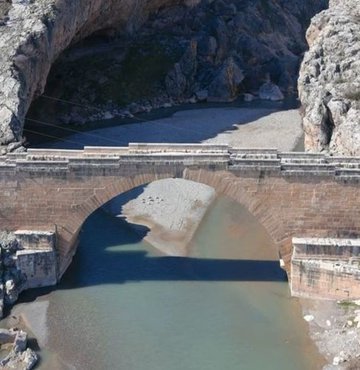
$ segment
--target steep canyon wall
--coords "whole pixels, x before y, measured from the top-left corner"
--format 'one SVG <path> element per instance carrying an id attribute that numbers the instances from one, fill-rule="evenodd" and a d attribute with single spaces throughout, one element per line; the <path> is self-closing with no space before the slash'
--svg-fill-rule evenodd
<path id="1" fill-rule="evenodd" d="M 330 0 L 329 9 L 322 12 L 313 18 L 311 25 L 306 33 L 310 49 L 306 54 L 301 68 L 298 86 L 299 94 L 304 110 L 303 126 L 305 133 L 305 146 L 307 150 L 316 151 L 328 150 L 333 153 L 344 155 L 360 155 L 360 43 L 360 3 L 356 0 Z"/>
<path id="2" fill-rule="evenodd" d="M 205 89 L 217 101 L 230 101 L 240 93 L 256 91 L 268 76 L 285 92 L 296 91 L 296 82 L 299 65 L 306 46 L 304 34 L 311 17 L 327 6 L 327 0 L 235 0 L 231 1 L 213 0 L 70 0 L 13 0 L 10 10 L 0 25 L 0 141 L 3 153 L 20 145 L 26 112 L 34 98 L 43 92 L 51 65 L 68 46 L 101 30 L 113 30 L 123 37 L 130 39 L 141 36 L 166 35 L 172 40 L 166 47 L 171 48 L 179 45 L 183 48 L 184 54 L 168 73 L 165 83 L 168 95 L 190 95 Z"/>
<path id="3" fill-rule="evenodd" d="M 146 20 L 149 14 L 160 7 L 179 3 L 182 0 L 106 0 L 44 0 L 24 1 L 14 1 L 5 21 L 1 27 L 0 40 L 0 120 L 0 144 L 6 144 L 21 140 L 24 118 L 28 108 L 35 95 L 42 92 L 46 83 L 48 73 L 52 64 L 63 50 L 73 43 L 99 30 L 108 29 L 115 29 L 121 32 L 133 33 Z"/>

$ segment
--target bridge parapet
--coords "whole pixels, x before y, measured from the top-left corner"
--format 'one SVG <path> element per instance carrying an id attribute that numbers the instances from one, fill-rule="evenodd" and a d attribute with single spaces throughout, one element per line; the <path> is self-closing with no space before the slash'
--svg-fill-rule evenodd
<path id="1" fill-rule="evenodd" d="M 235 148 L 220 144 L 183 144 L 131 143 L 126 147 L 85 147 L 81 150 L 45 149 L 30 149 L 24 153 L 12 153 L 0 158 L 0 171 L 15 169 L 19 171 L 45 171 L 47 167 L 51 171 L 67 171 L 73 168 L 87 167 L 92 168 L 98 167 L 111 168 L 116 168 L 125 164 L 158 165 L 206 166 L 210 168 L 219 167 L 237 172 L 265 174 L 289 176 L 298 176 L 334 177 L 340 181 L 360 181 L 360 157 L 332 157 L 324 154 L 314 153 L 279 152 L 275 149 L 251 149 Z"/>

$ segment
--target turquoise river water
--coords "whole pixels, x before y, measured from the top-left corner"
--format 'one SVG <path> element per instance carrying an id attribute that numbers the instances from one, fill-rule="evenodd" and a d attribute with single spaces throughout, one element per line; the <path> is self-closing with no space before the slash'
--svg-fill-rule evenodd
<path id="1" fill-rule="evenodd" d="M 320 368 L 321 359 L 307 336 L 307 326 L 302 317 L 299 303 L 290 297 L 284 272 L 280 269 L 275 248 L 264 229 L 243 207 L 224 197 L 218 197 L 195 234 L 188 258 L 163 256 L 141 238 L 125 221 L 98 210 L 85 222 L 78 251 L 73 264 L 56 290 L 36 298 L 37 302 L 48 301 L 46 318 L 47 338 L 41 353 L 42 361 L 39 369 L 75 369 L 84 370 L 107 369 L 144 370 L 303 370 Z"/>
<path id="2" fill-rule="evenodd" d="M 299 302 L 290 296 L 285 274 L 280 268 L 276 249 L 265 230 L 243 207 L 224 197 L 218 197 L 197 230 L 191 244 L 188 258 L 164 256 L 147 242 L 126 222 L 99 209 L 84 224 L 77 253 L 72 264 L 56 289 L 25 292 L 22 296 L 23 304 L 19 304 L 13 311 L 22 312 L 25 322 L 37 338 L 40 349 L 41 361 L 39 369 L 46 370 L 261 370 L 309 370 L 321 368 L 322 360 L 309 338 Z M 93 136 L 83 136 L 89 141 Z M 31 343 L 36 349 L 36 340 Z"/>

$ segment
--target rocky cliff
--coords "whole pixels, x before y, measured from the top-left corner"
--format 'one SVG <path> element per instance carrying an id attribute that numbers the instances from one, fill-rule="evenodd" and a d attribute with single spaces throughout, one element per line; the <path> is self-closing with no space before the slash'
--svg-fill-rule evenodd
<path id="1" fill-rule="evenodd" d="M 21 144 L 25 115 L 32 100 L 43 91 L 51 65 L 68 46 L 100 31 L 114 31 L 128 42 L 151 39 L 159 42 L 174 55 L 180 55 L 168 69 L 160 87 L 171 98 L 195 96 L 215 101 L 230 101 L 240 93 L 257 91 L 262 84 L 269 79 L 280 87 L 284 93 L 295 90 L 299 64 L 306 46 L 304 34 L 311 17 L 327 5 L 327 0 L 236 0 L 229 1 L 215 0 L 14 0 L 7 15 L 2 21 L 0 36 L 0 119 L 0 145 L 9 145 L 8 150 L 12 150 Z M 260 92 L 265 97 L 282 97 L 278 87 L 268 82 Z"/>
<path id="2" fill-rule="evenodd" d="M 38 0 L 13 0 L 12 5 L 1 27 L 0 38 L 0 120 L 0 144 L 12 143 L 21 140 L 24 117 L 33 97 L 43 91 L 51 65 L 61 52 L 71 44 L 97 31 L 113 29 L 125 33 L 133 33 L 144 23 L 151 12 L 165 5 L 177 4 L 183 0 Z"/>
<path id="3" fill-rule="evenodd" d="M 331 152 L 343 155 L 360 155 L 360 39 L 360 2 L 356 0 L 330 0 L 329 9 L 322 12 L 314 17 L 306 34 L 310 49 L 306 54 L 301 67 L 298 85 L 300 98 L 304 109 L 303 125 L 305 133 L 305 146 L 307 150 L 316 151 L 328 150 Z"/>

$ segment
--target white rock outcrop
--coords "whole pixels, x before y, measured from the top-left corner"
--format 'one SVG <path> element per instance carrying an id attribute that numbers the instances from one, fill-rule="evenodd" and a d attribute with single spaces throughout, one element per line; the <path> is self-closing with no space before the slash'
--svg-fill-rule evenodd
<path id="1" fill-rule="evenodd" d="M 118 30 L 125 33 L 133 33 L 141 26 L 148 17 L 150 13 L 163 6 L 182 3 L 182 0 L 107 0 L 36 0 L 31 2 L 25 1 L 13 1 L 7 17 L 6 23 L 1 27 L 0 44 L 0 145 L 4 145 L 21 140 L 25 115 L 31 102 L 36 95 L 42 94 L 51 65 L 65 48 L 71 44 L 101 30 Z"/>
<path id="2" fill-rule="evenodd" d="M 329 9 L 322 12 L 314 17 L 306 35 L 310 49 L 305 55 L 301 68 L 298 84 L 299 94 L 304 110 L 303 126 L 305 133 L 305 148 L 310 151 L 319 151 L 328 150 L 333 153 L 344 155 L 360 155 L 360 2 L 356 0 L 330 0 Z"/>

